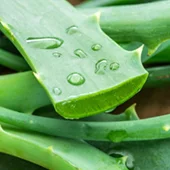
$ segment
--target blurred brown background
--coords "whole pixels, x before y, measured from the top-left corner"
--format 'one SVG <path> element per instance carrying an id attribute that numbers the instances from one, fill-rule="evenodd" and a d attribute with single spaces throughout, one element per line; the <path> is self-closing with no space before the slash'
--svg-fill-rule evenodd
<path id="1" fill-rule="evenodd" d="M 130 100 L 117 108 L 115 112 L 118 113 L 122 112 L 123 110 L 129 106 L 134 103 L 138 103 L 137 104 L 136 108 L 138 113 L 141 118 L 151 117 L 160 115 L 170 113 L 170 85 L 169 87 L 161 88 L 144 89 Z M 79 3 L 84 0 L 67 0 L 69 1 L 74 5 L 79 4 Z"/>

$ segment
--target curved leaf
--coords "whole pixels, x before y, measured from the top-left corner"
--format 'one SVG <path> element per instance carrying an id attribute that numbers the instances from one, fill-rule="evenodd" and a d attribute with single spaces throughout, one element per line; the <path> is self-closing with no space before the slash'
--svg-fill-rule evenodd
<path id="1" fill-rule="evenodd" d="M 60 0 L 59 2 L 51 0 L 46 1 L 38 0 L 36 1 L 32 0 L 26 1 L 28 0 L 18 0 L 12 1 L 0 0 L 0 28 L 17 47 L 32 68 L 37 79 L 45 89 L 49 96 L 57 112 L 66 118 L 78 118 L 85 117 L 102 112 L 119 105 L 124 102 L 138 92 L 142 87 L 147 77 L 147 72 L 144 70 L 140 60 L 140 53 L 136 51 L 129 52 L 124 50 L 102 32 L 99 26 L 99 14 L 86 17 L 78 12 L 70 5 L 64 1 Z M 15 13 L 15 20 L 13 17 L 13 13 Z M 42 7 L 38 7 L 40 3 Z M 65 9 L 61 11 L 61 7 Z"/>

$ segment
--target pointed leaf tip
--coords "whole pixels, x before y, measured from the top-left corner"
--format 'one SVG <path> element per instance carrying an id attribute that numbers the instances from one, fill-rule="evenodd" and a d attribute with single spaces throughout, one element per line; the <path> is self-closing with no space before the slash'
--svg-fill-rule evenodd
<path id="1" fill-rule="evenodd" d="M 134 52 L 137 56 L 141 58 L 142 53 L 144 46 L 145 45 L 141 45 L 140 47 L 135 50 L 134 51 Z"/>

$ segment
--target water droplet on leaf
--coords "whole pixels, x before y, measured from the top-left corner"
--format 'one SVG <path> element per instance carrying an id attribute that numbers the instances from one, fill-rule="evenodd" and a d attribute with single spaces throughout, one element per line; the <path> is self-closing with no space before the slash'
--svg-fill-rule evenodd
<path id="1" fill-rule="evenodd" d="M 115 70 L 119 69 L 120 65 L 118 64 L 120 63 L 114 62 L 110 64 L 110 70 L 114 71 Z"/>
<path id="2" fill-rule="evenodd" d="M 105 74 L 106 69 L 108 64 L 107 60 L 103 59 L 101 60 L 100 60 L 96 63 L 95 68 L 95 73 L 98 74 Z"/>
<path id="3" fill-rule="evenodd" d="M 62 93 L 61 89 L 56 87 L 53 89 L 54 94 L 59 95 Z"/>
<path id="4" fill-rule="evenodd" d="M 86 58 L 87 56 L 87 55 L 83 50 L 79 49 L 78 49 L 74 51 L 74 54 L 78 56 L 80 58 Z"/>
<path id="5" fill-rule="evenodd" d="M 62 39 L 54 37 L 45 37 L 35 38 L 31 37 L 33 38 L 28 38 L 26 41 L 26 42 L 36 48 L 45 49 L 54 49 L 60 47 L 63 43 L 64 41 Z"/>
<path id="6" fill-rule="evenodd" d="M 91 45 L 93 46 L 91 47 L 93 51 L 98 51 L 103 47 L 99 44 L 93 44 L 95 45 Z"/>
<path id="7" fill-rule="evenodd" d="M 59 58 L 63 55 L 62 54 L 58 52 L 54 52 L 53 55 L 55 57 Z"/>
<path id="8" fill-rule="evenodd" d="M 74 34 L 78 32 L 78 27 L 76 26 L 72 26 L 66 29 L 66 33 L 70 35 Z"/>
<path id="9" fill-rule="evenodd" d="M 67 80 L 70 84 L 78 86 L 84 84 L 85 80 L 85 78 L 79 73 L 74 72 L 76 73 L 71 73 L 67 78 Z"/>

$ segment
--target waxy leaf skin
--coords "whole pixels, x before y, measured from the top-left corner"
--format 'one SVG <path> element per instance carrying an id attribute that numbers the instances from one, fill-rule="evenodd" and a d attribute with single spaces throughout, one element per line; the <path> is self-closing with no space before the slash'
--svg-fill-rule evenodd
<path id="1" fill-rule="evenodd" d="M 37 79 L 46 91 L 57 112 L 66 118 L 79 118 L 97 114 L 117 106 L 126 101 L 140 90 L 146 80 L 148 74 L 144 69 L 140 61 L 141 49 L 129 52 L 120 47 L 106 35 L 101 30 L 99 24 L 99 13 L 94 14 L 89 16 L 85 16 L 79 12 L 69 4 L 66 2 L 61 0 L 57 1 L 51 0 L 21 0 L 23 1 L 17 0 L 0 0 L 0 28 L 5 35 L 13 42 L 24 57 L 32 69 Z M 31 9 L 34 6 L 36 10 Z M 41 4 L 41 8 L 39 8 L 39 4 Z M 64 8 L 66 10 L 60 10 Z"/>
<path id="2" fill-rule="evenodd" d="M 34 163 L 39 165 L 48 169 L 57 170 L 75 170 L 79 169 L 84 170 L 98 170 L 102 169 L 109 170 L 128 170 L 125 165 L 125 162 L 123 158 L 119 159 L 113 158 L 84 142 L 83 141 L 52 137 L 39 134 L 31 133 L 27 132 L 23 132 L 15 128 L 11 128 L 8 126 L 3 127 L 5 128 L 0 127 L 0 152 L 6 153 L 11 155 L 16 156 Z"/>

